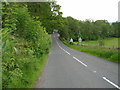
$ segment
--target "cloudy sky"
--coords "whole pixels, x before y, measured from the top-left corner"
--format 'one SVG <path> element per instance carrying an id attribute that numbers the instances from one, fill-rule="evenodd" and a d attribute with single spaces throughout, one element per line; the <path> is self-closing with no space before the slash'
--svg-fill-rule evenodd
<path id="1" fill-rule="evenodd" d="M 63 12 L 63 17 L 71 16 L 79 20 L 84 20 L 88 19 L 97 20 L 108 20 L 109 22 L 113 22 L 118 21 L 118 3 L 120 0 L 55 0 L 57 1 L 57 5 L 58 3 L 61 7 L 61 11 Z"/>

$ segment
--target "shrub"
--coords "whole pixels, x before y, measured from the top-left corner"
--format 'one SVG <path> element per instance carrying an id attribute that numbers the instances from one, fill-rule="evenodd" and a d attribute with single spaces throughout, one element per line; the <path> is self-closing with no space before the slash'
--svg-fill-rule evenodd
<path id="1" fill-rule="evenodd" d="M 33 72 L 36 72 L 37 68 L 40 64 L 42 61 L 40 63 L 41 58 L 48 53 L 51 45 L 51 39 L 44 28 L 42 27 L 40 22 L 38 21 L 33 20 L 31 16 L 30 16 L 26 6 L 21 7 L 19 4 L 15 3 L 7 3 L 9 4 L 4 3 L 2 7 L 3 11 L 3 27 L 1 31 L 2 37 L 2 87 L 5 88 L 18 88 L 24 86 L 24 87 L 32 84 L 34 82 L 31 80 L 29 80 L 30 77 L 28 79 L 23 77 L 27 74 L 27 75 L 32 77 L 35 76 Z M 28 72 L 28 68 L 27 70 L 28 67 L 30 71 L 31 70 L 32 73 Z M 33 69 L 30 69 L 31 68 Z M 39 73 L 39 70 L 38 71 Z M 29 74 L 31 75 L 28 75 Z"/>

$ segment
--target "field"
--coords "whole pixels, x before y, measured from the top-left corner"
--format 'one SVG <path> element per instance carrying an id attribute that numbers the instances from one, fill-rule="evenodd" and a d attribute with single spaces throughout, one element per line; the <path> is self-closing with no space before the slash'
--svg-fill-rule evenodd
<path id="1" fill-rule="evenodd" d="M 95 45 L 95 47 L 85 46 L 76 45 L 72 45 L 68 43 L 65 41 L 62 42 L 69 47 L 77 50 L 83 52 L 96 56 L 104 59 L 107 60 L 117 63 L 120 63 L 119 59 L 117 58 L 119 58 L 118 49 L 112 48 L 108 48 L 100 47 L 98 43 L 98 41 L 86 41 L 81 43 L 84 44 Z M 110 39 L 105 39 L 104 42 L 106 47 L 110 47 L 115 46 L 113 47 L 118 47 L 118 39 L 116 38 L 108 38 Z"/>
<path id="2" fill-rule="evenodd" d="M 101 40 L 103 41 L 105 47 L 113 47 L 118 48 L 119 47 L 118 44 L 118 39 L 120 38 L 109 38 Z M 95 46 L 99 46 L 99 41 L 97 40 L 95 41 L 87 41 L 79 42 L 80 45 L 81 44 L 89 45 L 92 46 L 90 45 Z M 78 42 L 74 42 L 74 44 L 77 44 Z"/>

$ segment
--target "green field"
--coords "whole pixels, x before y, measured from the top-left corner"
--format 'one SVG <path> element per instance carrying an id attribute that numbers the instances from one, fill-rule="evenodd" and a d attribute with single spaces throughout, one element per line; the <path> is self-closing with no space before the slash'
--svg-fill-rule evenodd
<path id="1" fill-rule="evenodd" d="M 105 39 L 102 39 L 103 43 L 104 41 L 104 46 L 107 47 L 117 47 L 115 48 L 119 47 L 118 44 L 118 39 L 120 38 L 109 38 Z M 99 46 L 99 41 L 97 40 L 95 41 L 87 41 L 79 42 L 80 45 L 81 44 L 90 45 L 95 46 Z M 74 44 L 77 44 L 78 42 L 74 42 Z"/>
<path id="2" fill-rule="evenodd" d="M 118 49 L 112 48 L 108 48 L 100 47 L 98 43 L 98 41 L 86 41 L 81 43 L 83 44 L 96 45 L 96 47 L 86 46 L 76 45 L 72 45 L 65 41 L 64 41 L 61 39 L 65 45 L 67 45 L 69 47 L 77 50 L 83 52 L 96 56 L 104 59 L 107 60 L 117 63 L 120 63 L 119 59 L 117 58 L 119 58 Z M 106 46 L 110 47 L 111 45 L 111 47 L 114 46 L 118 47 L 118 38 L 109 38 L 111 39 L 106 39 L 104 40 L 105 44 L 105 46 Z"/>

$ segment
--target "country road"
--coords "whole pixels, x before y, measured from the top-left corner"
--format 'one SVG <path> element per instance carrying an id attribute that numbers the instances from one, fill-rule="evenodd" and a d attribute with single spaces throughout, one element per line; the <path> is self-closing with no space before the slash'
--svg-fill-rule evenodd
<path id="1" fill-rule="evenodd" d="M 55 34 L 51 35 L 53 41 L 52 45 L 52 49 L 49 56 L 48 60 L 44 69 L 42 73 L 42 75 L 39 79 L 37 83 L 36 88 L 115 88 L 115 90 L 120 89 L 120 88 L 118 85 L 118 64 L 105 60 L 99 58 L 95 56 L 90 55 L 76 50 L 70 48 L 64 45 L 58 38 L 57 33 L 53 33 Z"/>

